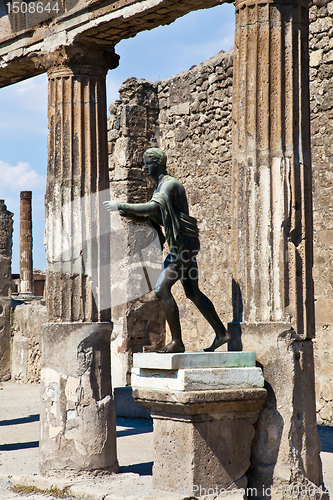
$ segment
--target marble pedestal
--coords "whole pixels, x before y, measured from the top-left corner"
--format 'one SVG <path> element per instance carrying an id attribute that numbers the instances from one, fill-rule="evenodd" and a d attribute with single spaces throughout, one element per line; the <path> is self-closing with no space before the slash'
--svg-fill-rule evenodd
<path id="1" fill-rule="evenodd" d="M 184 488 L 196 495 L 223 489 L 246 487 L 247 482 L 245 474 L 250 464 L 251 443 L 254 436 L 254 424 L 258 418 L 259 411 L 266 397 L 261 369 L 255 367 L 255 353 L 231 352 L 211 353 L 158 354 L 152 353 L 134 355 L 132 377 L 133 395 L 135 399 L 149 409 L 154 420 L 154 455 L 153 482 L 154 488 L 183 491 Z"/>

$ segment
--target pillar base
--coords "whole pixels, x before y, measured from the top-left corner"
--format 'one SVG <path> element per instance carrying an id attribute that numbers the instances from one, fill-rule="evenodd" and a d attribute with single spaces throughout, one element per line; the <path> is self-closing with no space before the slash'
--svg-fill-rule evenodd
<path id="1" fill-rule="evenodd" d="M 156 376 L 156 368 L 139 367 L 144 373 L 143 379 L 147 379 L 147 371 L 151 370 L 151 378 L 155 380 L 155 389 L 143 387 L 144 380 L 140 380 L 141 387 L 133 387 L 133 397 L 150 411 L 154 421 L 154 453 L 153 488 L 186 489 L 198 494 L 202 489 L 210 490 L 246 487 L 247 481 L 245 474 L 250 464 L 251 445 L 254 434 L 254 423 L 258 420 L 259 411 L 266 397 L 266 390 L 260 387 L 230 386 L 224 390 L 208 389 L 205 380 L 211 376 L 211 368 L 196 368 L 193 353 L 189 353 L 191 376 L 197 369 L 196 380 L 200 377 L 203 382 L 201 390 L 179 390 L 165 389 L 165 377 Z M 150 357 L 162 356 L 161 363 L 165 365 L 168 357 L 179 356 L 166 354 L 146 354 L 146 358 Z M 181 355 L 185 368 L 169 372 L 186 370 L 186 354 Z M 139 368 L 134 354 L 134 369 Z M 170 378 L 178 377 L 178 373 L 170 373 Z M 161 390 L 156 386 L 161 379 Z M 133 380 L 140 376 L 137 370 Z M 215 353 L 227 355 L 231 353 Z M 207 353 L 205 356 L 215 356 Z M 203 358 L 202 353 L 197 353 Z"/>
<path id="2" fill-rule="evenodd" d="M 248 475 L 250 487 L 255 487 L 261 490 L 273 487 L 278 493 L 281 486 L 298 485 L 300 493 L 302 483 L 312 490 L 313 485 L 320 487 L 323 483 L 320 453 L 320 443 L 317 430 L 315 400 L 313 345 L 311 340 L 303 340 L 293 329 L 290 323 L 235 323 L 228 323 L 228 330 L 232 333 L 233 340 L 228 347 L 232 349 L 256 350 L 256 358 L 263 370 L 268 396 L 256 426 L 256 433 L 252 447 L 252 462 Z"/>
<path id="3" fill-rule="evenodd" d="M 60 323 L 46 323 L 43 327 L 42 351 L 41 390 L 42 395 L 41 416 L 40 471 L 44 474 L 51 472 L 70 470 L 78 471 L 104 469 L 114 472 L 119 470 L 116 452 L 116 421 L 111 388 L 110 339 L 112 323 Z"/>

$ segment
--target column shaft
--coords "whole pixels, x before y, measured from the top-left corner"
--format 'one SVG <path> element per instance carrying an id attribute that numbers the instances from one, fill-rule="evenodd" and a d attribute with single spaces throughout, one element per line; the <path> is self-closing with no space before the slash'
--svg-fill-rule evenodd
<path id="1" fill-rule="evenodd" d="M 32 191 L 21 191 L 20 196 L 20 292 L 24 294 L 33 294 L 33 263 L 32 248 L 33 244 L 32 229 Z"/>
<path id="2" fill-rule="evenodd" d="M 118 59 L 113 50 L 92 45 L 74 44 L 69 47 L 59 49 L 39 62 L 48 68 L 49 90 L 49 123 L 47 187 L 45 201 L 46 212 L 47 300 L 49 322 L 43 328 L 41 386 L 42 394 L 40 456 L 40 468 L 42 472 L 69 469 L 80 470 L 107 469 L 117 471 L 115 416 L 111 384 L 110 341 L 112 326 L 110 319 L 110 274 L 102 270 L 105 263 L 109 271 L 109 248 L 110 218 L 101 201 L 110 198 L 108 174 L 105 77 L 108 68 L 117 67 Z"/>
<path id="3" fill-rule="evenodd" d="M 234 278 L 241 290 L 243 304 L 244 320 L 248 322 L 276 322 L 291 321 L 295 330 L 306 338 L 314 337 L 314 309 L 312 267 L 312 208 L 309 109 L 308 60 L 308 6 L 305 0 L 259 3 L 251 0 L 236 2 L 236 23 L 234 65 L 233 140 L 234 157 L 233 164 L 233 210 L 234 228 L 233 232 Z"/>
<path id="4" fill-rule="evenodd" d="M 247 473 L 250 487 L 274 487 L 273 498 L 278 497 L 278 486 L 292 484 L 301 491 L 301 484 L 322 486 L 320 446 L 316 423 L 313 352 L 311 342 L 305 341 L 314 337 L 314 298 L 312 274 L 312 209 L 309 102 L 308 53 L 308 4 L 306 0 L 288 0 L 260 2 L 256 0 L 236 1 L 236 22 L 234 59 L 233 132 L 233 268 L 236 311 L 234 322 L 229 324 L 234 337 L 229 349 L 255 350 L 257 362 L 263 366 L 268 396 L 266 404 L 260 413 L 255 437 L 252 444 L 251 465 Z"/>
<path id="5" fill-rule="evenodd" d="M 108 232 L 100 226 L 107 222 L 106 212 L 101 203 L 101 196 L 108 200 L 108 169 L 107 146 L 105 67 L 80 65 L 66 66 L 52 66 L 48 73 L 49 81 L 49 127 L 48 148 L 49 152 L 46 203 L 47 300 L 49 319 L 60 319 L 64 321 L 108 321 L 110 317 L 110 304 L 107 309 L 102 304 L 110 281 L 105 277 L 101 279 L 101 264 L 105 251 L 108 255 Z"/>

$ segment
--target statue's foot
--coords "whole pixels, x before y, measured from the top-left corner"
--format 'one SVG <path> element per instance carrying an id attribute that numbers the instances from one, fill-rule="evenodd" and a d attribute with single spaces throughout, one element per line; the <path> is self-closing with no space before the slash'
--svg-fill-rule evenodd
<path id="1" fill-rule="evenodd" d="M 206 352 L 212 352 L 222 345 L 232 340 L 232 337 L 230 333 L 226 330 L 225 331 L 225 332 L 217 334 L 211 346 L 203 350 Z"/>
<path id="2" fill-rule="evenodd" d="M 157 353 L 181 353 L 185 352 L 185 347 L 182 341 L 173 341 L 169 343 L 169 344 L 162 348 L 157 351 Z"/>

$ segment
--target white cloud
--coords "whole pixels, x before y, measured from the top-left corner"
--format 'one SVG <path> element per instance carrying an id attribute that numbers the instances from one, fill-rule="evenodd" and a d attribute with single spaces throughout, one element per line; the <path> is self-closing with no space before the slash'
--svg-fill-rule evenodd
<path id="1" fill-rule="evenodd" d="M 9 192 L 18 192 L 24 190 L 45 190 L 45 178 L 32 169 L 30 164 L 27 162 L 18 162 L 17 166 L 12 166 L 0 159 L 0 177 L 1 181 L 0 188 L 0 197 L 8 197 Z"/>
<path id="2" fill-rule="evenodd" d="M 0 89 L 0 126 L 1 136 L 7 138 L 14 137 L 18 140 L 25 137 L 39 134 L 46 138 L 47 132 L 47 75 L 41 75 L 22 82 Z"/>

